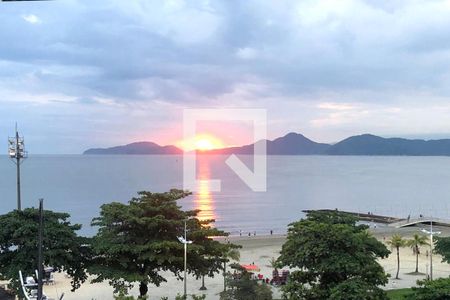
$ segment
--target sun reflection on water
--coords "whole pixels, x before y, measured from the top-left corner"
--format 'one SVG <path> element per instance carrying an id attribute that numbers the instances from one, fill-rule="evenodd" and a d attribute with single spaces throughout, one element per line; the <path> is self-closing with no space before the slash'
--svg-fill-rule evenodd
<path id="1" fill-rule="evenodd" d="M 198 175 L 199 179 L 198 182 L 198 188 L 195 194 L 195 209 L 199 209 L 200 211 L 198 215 L 198 218 L 200 221 L 212 219 L 216 219 L 213 195 L 211 193 L 208 181 L 211 176 L 210 172 L 210 168 L 207 160 L 199 160 L 198 169 Z"/>

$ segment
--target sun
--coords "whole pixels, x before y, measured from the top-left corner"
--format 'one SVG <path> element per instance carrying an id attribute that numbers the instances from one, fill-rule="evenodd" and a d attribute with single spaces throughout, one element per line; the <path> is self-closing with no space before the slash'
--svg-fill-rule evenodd
<path id="1" fill-rule="evenodd" d="M 203 151 L 211 150 L 215 148 L 214 145 L 214 144 L 211 140 L 204 138 L 196 140 L 195 144 L 195 148 L 198 150 Z"/>
<path id="2" fill-rule="evenodd" d="M 194 146 L 195 150 L 202 151 L 206 151 L 221 148 L 223 148 L 223 144 L 221 140 L 216 137 L 209 134 L 199 134 L 195 136 Z"/>
<path id="3" fill-rule="evenodd" d="M 207 151 L 215 149 L 219 149 L 224 147 L 224 144 L 220 139 L 210 134 L 201 133 L 203 134 L 198 134 L 194 137 L 192 139 L 186 140 L 181 141 L 179 144 L 184 151 L 191 151 L 195 150 L 200 151 Z"/>

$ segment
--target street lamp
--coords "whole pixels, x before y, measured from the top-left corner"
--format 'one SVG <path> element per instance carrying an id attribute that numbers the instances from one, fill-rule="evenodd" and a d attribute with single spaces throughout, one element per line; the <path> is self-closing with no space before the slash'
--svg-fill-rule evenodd
<path id="1" fill-rule="evenodd" d="M 187 240 L 187 228 L 186 219 L 184 222 L 184 237 L 181 236 L 177 239 L 183 244 L 184 244 L 184 286 L 184 299 L 186 299 L 187 295 L 187 246 L 188 244 L 192 244 L 192 241 Z"/>
<path id="2" fill-rule="evenodd" d="M 441 232 L 433 232 L 433 222 L 431 218 L 430 223 L 430 231 L 423 229 L 421 231 L 426 234 L 429 234 L 430 236 L 430 280 L 433 280 L 433 268 L 432 261 L 433 243 L 433 236 L 441 234 Z"/>

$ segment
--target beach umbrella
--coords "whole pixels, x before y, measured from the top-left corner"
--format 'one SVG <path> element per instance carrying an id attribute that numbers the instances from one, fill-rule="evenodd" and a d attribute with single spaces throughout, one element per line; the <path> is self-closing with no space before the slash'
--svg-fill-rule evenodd
<path id="1" fill-rule="evenodd" d="M 260 270 L 260 269 L 257 265 L 251 264 L 249 265 L 241 265 L 241 267 L 245 269 L 248 272 L 259 272 Z"/>

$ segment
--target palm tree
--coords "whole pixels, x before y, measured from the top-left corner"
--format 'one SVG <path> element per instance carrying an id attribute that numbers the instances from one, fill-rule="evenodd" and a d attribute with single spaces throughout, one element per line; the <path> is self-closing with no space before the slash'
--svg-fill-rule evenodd
<path id="1" fill-rule="evenodd" d="M 224 264 L 223 268 L 224 284 L 224 291 L 226 291 L 226 266 L 229 261 L 232 260 L 238 261 L 240 258 L 240 253 L 237 249 L 233 248 L 229 248 L 229 249 L 225 254 L 223 258 L 223 262 Z"/>
<path id="2" fill-rule="evenodd" d="M 420 246 L 429 245 L 428 240 L 427 242 L 428 238 L 425 236 L 417 234 L 414 234 L 412 239 L 407 241 L 407 245 L 411 247 L 415 253 L 416 255 L 416 264 L 415 273 L 418 273 L 418 266 L 419 248 Z"/>
<path id="3" fill-rule="evenodd" d="M 278 267 L 277 261 L 273 256 L 269 261 L 269 266 L 274 269 L 277 269 Z"/>
<path id="4" fill-rule="evenodd" d="M 395 248 L 397 253 L 397 271 L 395 279 L 399 279 L 400 260 L 400 258 L 399 251 L 400 247 L 405 247 L 407 243 L 407 241 L 402 238 L 399 234 L 396 234 L 392 236 L 390 240 L 387 241 L 387 244 L 391 246 L 391 248 Z"/>

